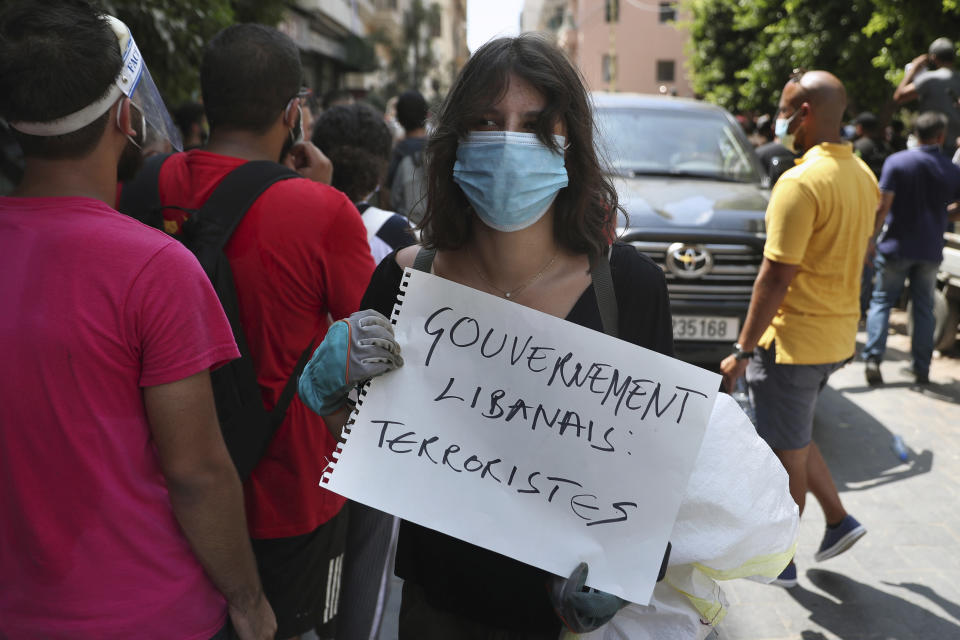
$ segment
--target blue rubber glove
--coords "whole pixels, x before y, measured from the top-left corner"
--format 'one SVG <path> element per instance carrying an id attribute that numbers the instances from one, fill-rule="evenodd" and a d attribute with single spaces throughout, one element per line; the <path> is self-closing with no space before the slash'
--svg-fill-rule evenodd
<path id="1" fill-rule="evenodd" d="M 351 387 L 403 365 L 399 344 L 395 341 L 392 326 L 388 319 L 374 310 L 357 311 L 348 318 L 333 324 L 305 367 L 298 384 L 300 399 L 312 410 L 321 416 L 330 415 L 343 405 Z"/>
<path id="2" fill-rule="evenodd" d="M 619 610 L 629 603 L 614 595 L 592 589 L 584 589 L 588 571 L 588 564 L 582 561 L 566 580 L 553 575 L 549 587 L 549 593 L 552 604 L 558 615 L 569 630 L 575 633 L 586 633 L 597 629 L 610 621 Z"/>

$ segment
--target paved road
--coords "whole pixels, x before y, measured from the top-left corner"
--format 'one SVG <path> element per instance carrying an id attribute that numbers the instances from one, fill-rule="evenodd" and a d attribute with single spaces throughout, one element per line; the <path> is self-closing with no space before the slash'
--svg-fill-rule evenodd
<path id="1" fill-rule="evenodd" d="M 820 564 L 812 560 L 824 529 L 823 515 L 811 494 L 802 522 L 797 559 L 800 584 L 792 590 L 739 580 L 724 586 L 732 610 L 720 628 L 722 640 L 960 640 L 960 353 L 934 360 L 930 387 L 915 387 L 899 369 L 909 363 L 909 341 L 903 332 L 903 313 L 895 313 L 892 320 L 901 333 L 890 337 L 887 359 L 882 368 L 886 384 L 875 389 L 866 385 L 861 362 L 853 363 L 834 374 L 818 405 L 814 434 L 831 468 L 847 509 L 868 528 L 868 534 L 847 553 Z M 396 578 L 380 640 L 396 639 L 396 617 L 399 611 L 399 582 Z M 893 434 L 901 434 L 912 453 L 908 462 L 902 465 L 889 448 Z M 866 337 L 860 333 L 858 349 Z"/>
<path id="2" fill-rule="evenodd" d="M 911 385 L 910 378 L 897 370 L 909 363 L 909 340 L 902 334 L 890 337 L 887 359 L 881 367 L 886 385 L 873 389 L 865 384 L 862 364 L 856 362 L 835 373 L 823 394 L 816 415 L 814 435 L 830 465 L 846 508 L 868 528 L 868 534 L 847 553 L 822 563 L 812 561 L 824 529 L 823 514 L 812 495 L 808 496 L 807 509 L 802 520 L 797 562 L 800 584 L 792 590 L 740 581 L 726 589 L 732 611 L 720 628 L 723 640 L 921 640 L 960 639 L 960 404 L 960 360 L 955 356 L 935 359 L 931 369 L 932 384 L 924 389 Z M 889 448 L 893 434 L 901 434 L 911 451 L 909 462 L 902 465 Z M 860 333 L 858 349 L 866 337 Z"/>

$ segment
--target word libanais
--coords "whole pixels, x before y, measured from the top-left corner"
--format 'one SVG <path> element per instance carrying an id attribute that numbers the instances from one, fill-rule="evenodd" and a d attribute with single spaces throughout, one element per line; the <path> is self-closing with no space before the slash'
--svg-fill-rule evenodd
<path id="1" fill-rule="evenodd" d="M 460 445 L 453 443 L 443 445 L 437 435 L 423 436 L 399 421 L 375 419 L 371 423 L 380 426 L 378 448 L 395 454 L 412 456 L 425 463 L 445 468 L 452 473 L 475 474 L 478 480 L 497 483 L 520 494 L 536 496 L 550 504 L 565 508 L 585 522 L 585 527 L 626 522 L 631 515 L 636 513 L 637 503 L 630 500 L 604 501 L 569 474 L 547 473 L 538 470 L 524 469 L 517 465 L 504 462 L 501 458 L 483 459 L 475 454 L 467 455 Z"/>
<path id="2" fill-rule="evenodd" d="M 456 379 L 451 377 L 442 392 L 434 398 L 434 402 L 448 401 L 465 403 L 472 409 L 477 409 L 482 417 L 495 420 L 500 419 L 507 423 L 528 423 L 532 431 L 541 428 L 555 429 L 559 436 L 569 435 L 575 438 L 584 440 L 593 449 L 604 452 L 614 452 L 616 448 L 610 439 L 616 428 L 596 426 L 594 419 L 582 419 L 579 413 L 573 410 L 547 407 L 542 403 L 528 403 L 521 397 L 508 398 L 507 392 L 502 389 L 485 390 L 483 386 L 477 386 L 461 396 Z"/>

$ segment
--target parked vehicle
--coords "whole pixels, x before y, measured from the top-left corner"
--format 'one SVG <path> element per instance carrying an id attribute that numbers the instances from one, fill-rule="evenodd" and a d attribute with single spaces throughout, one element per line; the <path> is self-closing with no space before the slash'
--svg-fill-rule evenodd
<path id="1" fill-rule="evenodd" d="M 934 348 L 941 351 L 950 350 L 955 346 L 960 323 L 960 234 L 948 232 L 944 234 L 945 245 L 943 252 L 943 258 L 938 275 L 938 284 L 934 300 L 934 316 L 935 320 L 934 341 Z M 913 331 L 912 314 L 908 312 L 908 333 L 912 336 Z M 906 307 L 910 311 L 910 302 Z"/>
<path id="2" fill-rule="evenodd" d="M 731 351 L 743 323 L 761 261 L 765 236 L 764 215 L 769 196 L 767 181 L 752 148 L 737 122 L 721 107 L 686 99 L 630 94 L 593 93 L 599 137 L 598 148 L 606 160 L 627 217 L 621 216 L 618 231 L 622 239 L 654 259 L 665 272 L 671 301 L 676 355 L 697 364 L 716 365 Z"/>

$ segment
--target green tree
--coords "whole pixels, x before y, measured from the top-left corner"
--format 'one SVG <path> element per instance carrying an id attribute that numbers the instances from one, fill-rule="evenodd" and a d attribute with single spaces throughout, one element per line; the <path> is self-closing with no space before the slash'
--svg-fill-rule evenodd
<path id="1" fill-rule="evenodd" d="M 833 72 L 846 84 L 851 113 L 866 110 L 877 111 L 884 119 L 893 112 L 892 92 L 903 73 L 903 66 L 926 49 L 935 37 L 960 33 L 960 12 L 956 0 L 836 0 L 687 0 L 687 7 L 692 17 L 689 24 L 691 36 L 691 71 L 694 90 L 709 100 L 734 111 L 772 112 L 784 83 L 794 68 L 823 69 Z"/>
<path id="2" fill-rule="evenodd" d="M 285 0 L 100 0 L 104 10 L 124 21 L 130 28 L 156 82 L 169 106 L 195 97 L 199 89 L 199 66 L 205 44 L 222 28 L 238 22 L 258 22 L 274 26 L 280 19 L 285 5 Z"/>
<path id="3" fill-rule="evenodd" d="M 689 3 L 693 17 L 689 25 L 691 39 L 690 58 L 692 87 L 695 93 L 708 101 L 722 106 L 732 111 L 739 111 L 742 103 L 735 78 L 738 72 L 749 67 L 751 60 L 747 45 L 755 40 L 759 30 L 754 28 L 748 29 L 737 20 L 737 4 L 724 0 L 698 0 Z"/>

